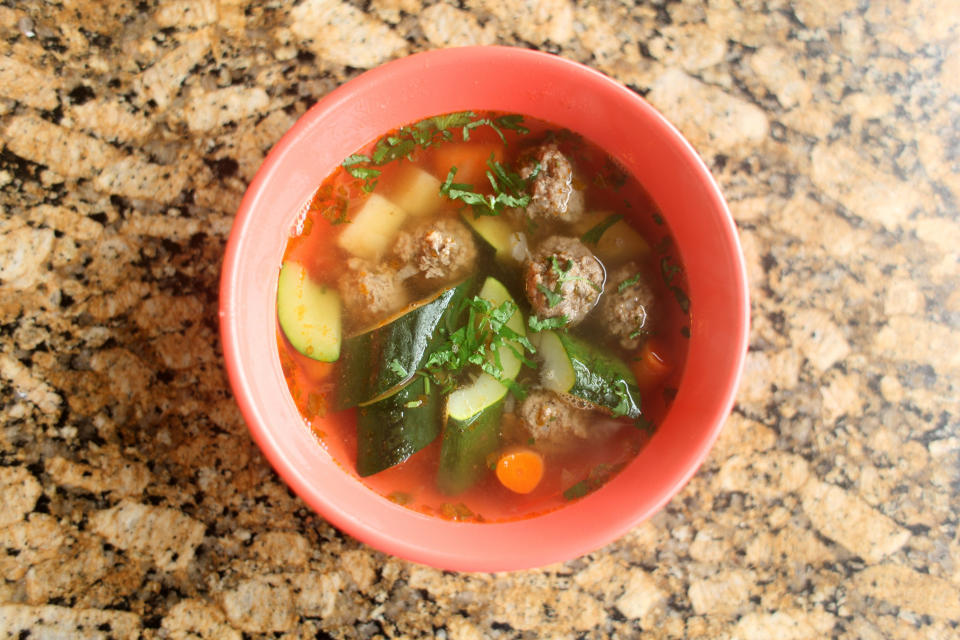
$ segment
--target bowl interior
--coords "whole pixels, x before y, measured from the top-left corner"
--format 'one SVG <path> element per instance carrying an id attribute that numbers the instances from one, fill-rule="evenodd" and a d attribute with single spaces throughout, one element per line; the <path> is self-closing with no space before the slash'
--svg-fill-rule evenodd
<path id="1" fill-rule="evenodd" d="M 659 114 L 632 92 L 595 71 L 551 55 L 509 48 L 469 48 L 427 52 L 399 60 L 367 73 L 332 92 L 304 115 L 273 149 L 244 196 L 227 248 L 221 290 L 221 322 L 228 372 L 240 407 L 256 441 L 282 477 L 308 504 L 337 527 L 372 546 L 401 557 L 447 569 L 495 571 L 532 567 L 572 558 L 602 546 L 654 513 L 682 487 L 705 457 L 731 407 L 747 344 L 748 304 L 743 262 L 734 226 L 717 187 L 695 152 Z M 344 157 L 390 130 L 432 115 L 463 110 L 492 110 L 527 114 L 575 131 L 611 154 L 640 180 L 667 220 L 686 268 L 691 301 L 691 336 L 685 371 L 672 408 L 650 443 L 629 466 L 601 489 L 564 508 L 539 517 L 507 523 L 482 524 L 450 522 L 416 513 L 377 495 L 341 469 L 307 429 L 292 402 L 280 368 L 276 339 L 275 300 L 278 269 L 293 220 L 319 184 Z"/>

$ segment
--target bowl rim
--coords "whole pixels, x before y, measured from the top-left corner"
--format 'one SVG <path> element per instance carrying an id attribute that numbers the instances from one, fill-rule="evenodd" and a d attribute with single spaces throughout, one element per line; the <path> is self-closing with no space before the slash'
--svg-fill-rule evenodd
<path id="1" fill-rule="evenodd" d="M 281 477 L 313 510 L 347 534 L 393 555 L 445 569 L 468 571 L 498 571 L 531 568 L 577 557 L 609 543 L 662 508 L 693 476 L 711 449 L 731 409 L 744 366 L 749 334 L 749 302 L 746 271 L 735 224 L 716 182 L 698 154 L 673 125 L 636 93 L 609 77 L 582 64 L 554 55 L 520 48 L 493 46 L 432 50 L 398 59 L 366 72 L 334 89 L 309 109 L 274 146 L 251 181 L 238 210 L 225 251 L 220 288 L 220 323 L 226 368 L 234 396 L 254 440 Z M 257 214 L 274 177 L 292 168 L 288 166 L 299 145 L 316 134 L 319 122 L 361 98 L 375 96 L 386 85 L 396 86 L 402 77 L 414 84 L 425 74 L 449 74 L 452 67 L 480 63 L 502 69 L 508 68 L 562 75 L 641 118 L 668 141 L 676 160 L 692 173 L 703 192 L 699 196 L 715 213 L 716 227 L 712 230 L 729 251 L 730 331 L 723 353 L 726 374 L 717 389 L 710 389 L 709 423 L 691 448 L 657 463 L 672 470 L 670 477 L 659 478 L 655 497 L 631 509 L 622 509 L 609 487 L 620 477 L 584 498 L 549 514 L 522 520 L 482 524 L 445 521 L 398 506 L 375 494 L 382 503 L 359 514 L 329 495 L 303 470 L 299 454 L 274 433 L 257 387 L 263 374 L 250 359 L 239 323 L 245 301 L 241 273 L 245 247 L 252 241 Z M 560 531 L 573 526 L 578 535 L 558 541 L 530 537 L 530 522 Z M 600 525 L 590 526 L 593 511 L 617 510 Z M 502 552 L 497 546 L 518 539 L 524 548 Z M 332 473 L 323 479 L 340 490 L 344 487 Z M 309 181 L 310 176 L 297 174 L 290 180 Z M 419 532 L 426 539 L 409 539 L 410 532 Z M 354 505 L 365 496 L 353 493 Z M 445 109 L 419 117 L 457 110 Z M 358 144 L 340 158 L 363 146 Z"/>

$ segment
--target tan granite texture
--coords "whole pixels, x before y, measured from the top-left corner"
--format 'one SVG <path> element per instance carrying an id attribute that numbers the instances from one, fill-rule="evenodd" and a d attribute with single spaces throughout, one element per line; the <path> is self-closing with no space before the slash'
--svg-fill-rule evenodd
<path id="1" fill-rule="evenodd" d="M 1 0 L 0 22 L 0 637 L 171 638 L 736 638 L 954 638 L 960 636 L 960 9 L 956 0 L 596 0 L 351 1 L 253 2 L 246 0 Z M 653 102 L 688 136 L 718 178 L 739 226 L 751 281 L 753 329 L 745 377 L 733 414 L 709 459 L 685 489 L 656 517 L 594 554 L 539 570 L 502 575 L 455 575 L 393 559 L 342 534 L 310 511 L 280 482 L 247 434 L 224 377 L 217 327 L 217 282 L 224 241 L 243 190 L 271 145 L 314 101 L 364 69 L 433 46 L 508 43 L 554 52 L 603 70 Z"/>

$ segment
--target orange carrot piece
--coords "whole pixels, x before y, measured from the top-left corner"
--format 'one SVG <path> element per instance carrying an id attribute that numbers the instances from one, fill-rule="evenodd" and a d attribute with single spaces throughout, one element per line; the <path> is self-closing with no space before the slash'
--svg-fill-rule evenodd
<path id="1" fill-rule="evenodd" d="M 534 450 L 523 447 L 518 447 L 505 451 L 497 461 L 495 472 L 498 479 L 504 487 L 516 493 L 527 494 L 534 490 L 541 480 L 544 473 L 544 462 L 542 456 Z"/>
<path id="2" fill-rule="evenodd" d="M 662 381 L 672 370 L 672 365 L 668 362 L 665 350 L 660 342 L 654 339 L 648 339 L 639 350 L 635 357 L 631 359 L 630 365 L 641 391 L 650 389 Z"/>
<path id="3" fill-rule="evenodd" d="M 457 171 L 453 182 L 473 185 L 478 190 L 484 189 L 484 185 L 489 186 L 489 182 L 486 176 L 487 166 L 487 160 L 493 155 L 495 160 L 502 161 L 503 157 L 503 146 L 496 143 L 451 142 L 440 144 L 436 146 L 433 157 L 434 174 L 441 180 L 445 180 L 451 167 L 456 167 Z"/>

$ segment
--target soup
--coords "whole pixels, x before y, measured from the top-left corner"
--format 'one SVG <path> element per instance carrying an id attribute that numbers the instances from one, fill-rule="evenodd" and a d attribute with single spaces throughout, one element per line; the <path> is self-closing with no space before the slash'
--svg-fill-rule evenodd
<path id="1" fill-rule="evenodd" d="M 515 114 L 461 112 L 434 117 L 394 131 L 347 159 L 321 184 L 295 225 L 279 273 L 277 306 L 279 357 L 293 400 L 323 446 L 345 470 L 390 500 L 425 513 L 457 520 L 498 521 L 522 518 L 552 510 L 597 489 L 636 455 L 663 419 L 681 374 L 689 335 L 689 309 L 682 269 L 665 223 L 641 187 L 605 153 L 573 133 Z"/>

